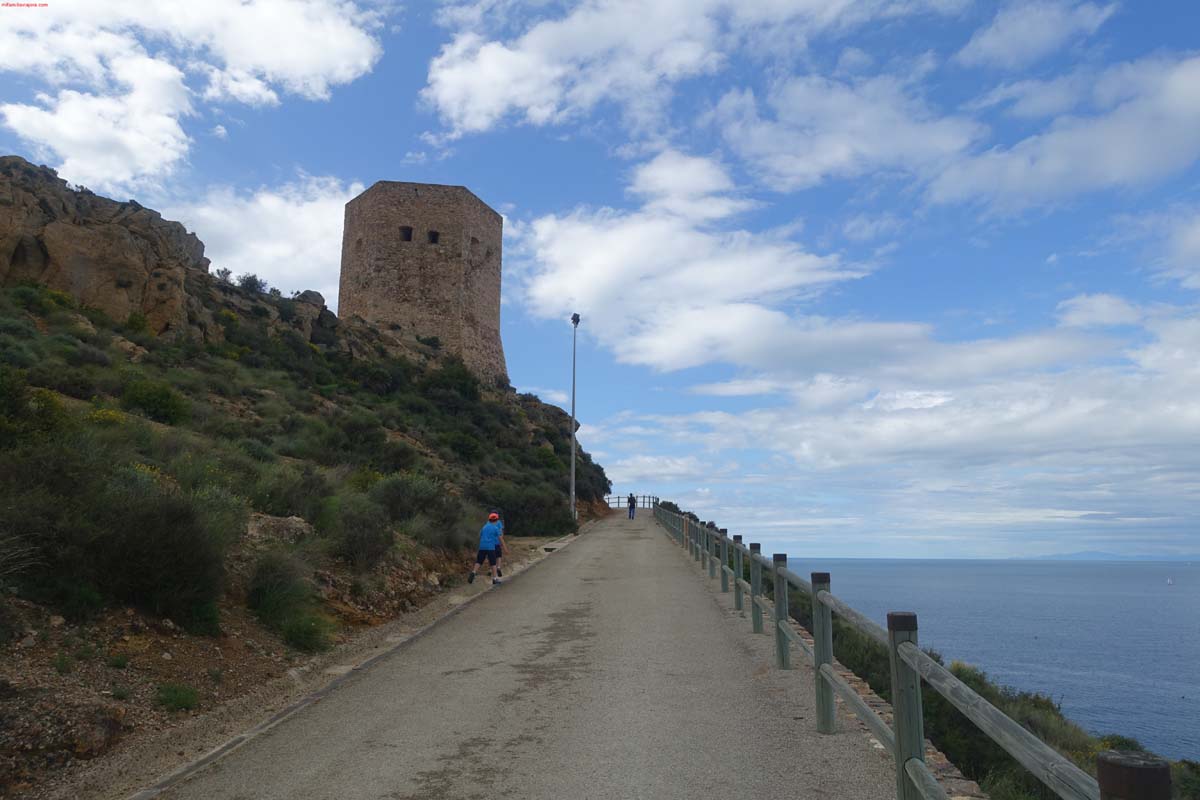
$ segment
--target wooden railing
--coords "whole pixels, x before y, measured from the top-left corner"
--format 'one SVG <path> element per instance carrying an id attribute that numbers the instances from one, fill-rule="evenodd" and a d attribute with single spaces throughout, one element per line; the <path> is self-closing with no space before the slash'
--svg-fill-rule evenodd
<path id="1" fill-rule="evenodd" d="M 727 530 L 654 505 L 654 516 L 676 543 L 685 548 L 711 579 L 720 576 L 721 592 L 734 591 L 734 609 L 742 611 L 748 601 L 753 632 L 765 633 L 764 617 L 772 617 L 777 667 L 791 670 L 791 645 L 795 645 L 814 667 L 817 731 L 832 734 L 836 727 L 835 693 L 896 759 L 897 800 L 947 800 L 947 796 L 925 762 L 921 681 L 940 694 L 1059 797 L 1065 800 L 1171 800 L 1169 763 L 1147 754 L 1107 751 L 1097 756 L 1098 781 L 984 699 L 918 646 L 916 613 L 889 612 L 886 630 L 832 594 L 830 573 L 813 572 L 809 581 L 790 570 L 786 553 L 765 558 L 758 543 L 743 544 L 741 535 L 728 536 Z M 833 613 L 888 650 L 890 660 L 893 725 L 889 726 L 833 668 Z M 788 598 L 790 586 L 808 593 L 812 601 L 812 645 L 799 635 L 789 619 Z M 763 580 L 773 580 L 773 602 L 766 600 Z M 748 565 L 750 581 L 743 579 Z"/>
<path id="2" fill-rule="evenodd" d="M 605 495 L 604 499 L 607 505 L 611 508 L 627 508 L 628 500 L 628 493 L 623 495 L 615 493 L 613 494 Z M 636 508 L 655 508 L 660 498 L 655 496 L 647 495 L 635 495 L 635 500 L 637 504 Z"/>

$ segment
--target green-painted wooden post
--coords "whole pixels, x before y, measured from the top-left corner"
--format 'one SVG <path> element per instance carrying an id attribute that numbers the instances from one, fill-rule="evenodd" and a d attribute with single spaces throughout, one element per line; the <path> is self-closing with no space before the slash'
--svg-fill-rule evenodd
<path id="1" fill-rule="evenodd" d="M 783 632 L 781 626 L 788 623 L 789 618 L 788 603 L 788 583 L 781 570 L 787 567 L 787 554 L 773 554 L 773 565 L 775 569 L 774 589 L 775 601 L 775 621 L 776 659 L 777 667 L 784 670 L 791 669 L 790 662 L 790 642 L 788 638 Z"/>
<path id="2" fill-rule="evenodd" d="M 1101 800 L 1170 800 L 1172 793 L 1170 763 L 1150 753 L 1109 751 L 1101 752 L 1097 758 L 1097 776 Z"/>
<path id="3" fill-rule="evenodd" d="M 743 579 L 743 564 L 742 535 L 733 535 L 734 547 L 734 570 L 735 576 L 734 580 L 735 604 L 735 609 L 744 616 L 744 611 L 743 592 L 741 582 Z"/>
<path id="4" fill-rule="evenodd" d="M 905 764 L 912 758 L 924 761 L 923 715 L 919 673 L 900 657 L 897 648 L 907 641 L 917 646 L 917 615 L 911 612 L 890 612 L 887 616 L 891 670 L 891 680 L 897 785 L 897 800 L 923 800 L 921 792 L 908 776 Z"/>
<path id="5" fill-rule="evenodd" d="M 831 584 L 829 572 L 811 572 L 812 590 L 811 596 L 814 646 L 814 676 L 817 719 L 817 728 L 820 733 L 831 734 L 836 731 L 836 717 L 833 690 L 820 671 L 823 664 L 832 664 L 833 659 L 832 622 L 832 613 L 830 608 L 818 600 L 818 594 L 822 591 L 829 592 Z"/>
<path id="6" fill-rule="evenodd" d="M 751 562 L 750 566 L 751 580 L 751 594 L 750 601 L 751 609 L 752 629 L 754 633 L 764 633 L 762 609 L 756 601 L 762 594 L 762 567 L 759 561 L 755 556 L 760 554 L 762 546 L 758 543 L 749 543 Z"/>
<path id="7" fill-rule="evenodd" d="M 721 591 L 726 594 L 729 590 L 729 586 L 728 573 L 726 572 L 729 562 L 729 542 L 726 529 L 721 529 L 720 546 L 720 552 L 721 568 L 720 573 Z"/>

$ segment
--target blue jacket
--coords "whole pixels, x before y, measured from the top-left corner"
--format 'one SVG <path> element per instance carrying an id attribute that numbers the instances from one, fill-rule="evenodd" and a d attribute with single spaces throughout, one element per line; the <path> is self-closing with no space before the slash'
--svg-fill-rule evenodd
<path id="1" fill-rule="evenodd" d="M 497 522 L 488 522 L 481 528 L 480 535 L 479 550 L 495 550 L 499 545 L 500 538 L 503 534 L 503 529 L 501 524 Z"/>

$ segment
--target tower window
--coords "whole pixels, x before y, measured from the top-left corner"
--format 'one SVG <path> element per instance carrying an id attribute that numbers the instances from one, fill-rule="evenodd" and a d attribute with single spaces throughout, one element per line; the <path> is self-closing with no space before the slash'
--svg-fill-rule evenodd
<path id="1" fill-rule="evenodd" d="M 431 244 L 438 244 L 440 239 L 440 235 L 438 231 L 430 230 L 428 233 L 428 242 Z"/>
<path id="2" fill-rule="evenodd" d="M 362 253 L 363 247 L 363 240 L 361 237 L 356 240 L 355 247 L 356 252 Z"/>
<path id="3" fill-rule="evenodd" d="M 413 228 L 409 226 L 402 226 L 399 228 L 400 240 L 403 241 L 412 241 L 413 235 Z"/>

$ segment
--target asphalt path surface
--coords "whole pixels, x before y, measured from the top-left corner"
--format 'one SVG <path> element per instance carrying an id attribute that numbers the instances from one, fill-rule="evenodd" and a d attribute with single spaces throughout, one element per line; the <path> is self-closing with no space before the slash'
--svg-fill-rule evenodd
<path id="1" fill-rule="evenodd" d="M 857 726 L 843 720 L 839 733 L 827 737 L 816 733 L 811 669 L 795 651 L 792 671 L 773 668 L 773 637 L 751 633 L 749 621 L 732 610 L 731 600 L 655 523 L 646 509 L 632 522 L 616 514 L 509 584 L 475 583 L 487 595 L 311 705 L 160 796 L 180 800 L 319 799 L 580 798 L 687 798 L 778 797 L 886 800 L 895 796 L 891 762 Z"/>

